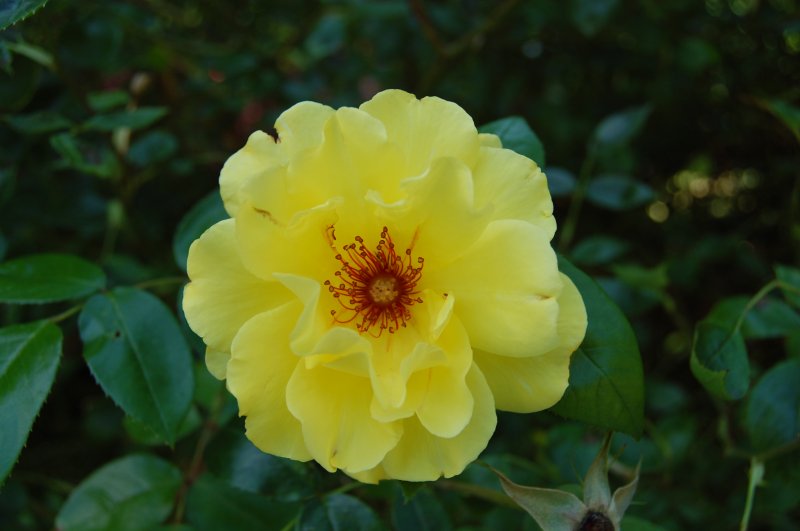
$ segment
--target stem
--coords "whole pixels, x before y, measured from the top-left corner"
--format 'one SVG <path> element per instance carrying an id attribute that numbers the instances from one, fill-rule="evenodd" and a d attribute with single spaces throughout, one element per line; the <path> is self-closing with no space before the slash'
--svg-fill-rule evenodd
<path id="1" fill-rule="evenodd" d="M 764 475 L 764 463 L 757 458 L 753 457 L 750 462 L 750 466 L 748 474 L 749 478 L 747 495 L 743 514 L 740 525 L 740 531 L 746 531 L 748 527 L 755 495 L 755 490 L 762 482 Z"/>
<path id="2" fill-rule="evenodd" d="M 733 330 L 734 333 L 738 331 L 743 323 L 748 312 L 766 296 L 769 292 L 778 287 L 782 286 L 782 283 L 776 279 L 771 281 L 764 286 L 748 301 L 737 320 Z"/>
<path id="3" fill-rule="evenodd" d="M 184 475 L 183 482 L 176 496 L 175 505 L 172 521 L 175 524 L 180 524 L 184 517 L 186 505 L 186 499 L 189 488 L 199 476 L 202 473 L 204 453 L 211 439 L 218 428 L 217 417 L 221 410 L 224 403 L 225 390 L 224 386 L 216 395 L 197 441 L 192 459 L 190 464 Z"/>
<path id="4" fill-rule="evenodd" d="M 49 318 L 49 321 L 56 323 L 60 322 L 68 318 L 77 313 L 83 308 L 84 304 L 80 304 L 75 306 L 74 306 L 61 313 Z"/>
<path id="5" fill-rule="evenodd" d="M 574 237 L 580 213 L 584 200 L 595 161 L 595 153 L 594 148 L 590 147 L 580 170 L 579 177 L 561 233 L 558 245 L 559 252 L 564 253 L 569 247 Z"/>

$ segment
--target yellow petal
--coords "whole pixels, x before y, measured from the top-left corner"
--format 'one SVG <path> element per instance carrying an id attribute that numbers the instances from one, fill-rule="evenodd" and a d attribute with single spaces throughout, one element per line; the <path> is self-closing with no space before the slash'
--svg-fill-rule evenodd
<path id="1" fill-rule="evenodd" d="M 210 373 L 216 378 L 223 381 L 226 378 L 228 361 L 230 360 L 230 352 L 217 351 L 207 348 L 205 355 L 205 363 Z"/>
<path id="2" fill-rule="evenodd" d="M 312 456 L 327 470 L 332 471 L 341 468 L 351 474 L 371 469 L 379 463 L 390 449 L 396 445 L 402 434 L 402 427 L 399 422 L 381 423 L 371 417 L 369 410 L 372 393 L 369 380 L 324 367 L 307 368 L 302 363 L 298 365 L 287 386 L 287 403 L 292 414 L 300 420 L 306 444 Z"/>
<path id="3" fill-rule="evenodd" d="M 291 273 L 314 278 L 322 282 L 342 266 L 335 260 L 335 253 L 329 244 L 330 229 L 339 217 L 335 209 L 339 202 L 333 200 L 314 208 L 299 212 L 287 223 L 275 218 L 272 213 L 261 208 L 248 199 L 243 203 L 236 216 L 236 239 L 238 251 L 246 268 L 259 278 L 272 279 L 274 273 Z"/>
<path id="4" fill-rule="evenodd" d="M 412 417 L 403 421 L 404 430 L 402 438 L 395 448 L 388 453 L 382 463 L 383 468 L 387 477 L 409 481 L 432 481 L 442 476 L 451 477 L 458 474 L 484 450 L 496 426 L 496 416 L 492 394 L 483 376 L 478 368 L 473 366 L 468 373 L 466 380 L 469 390 L 474 398 L 474 407 L 470 422 L 459 434 L 451 438 L 437 437 L 424 428 L 417 418 Z M 380 471 L 372 471 L 371 479 L 376 480 L 381 479 Z"/>
<path id="5" fill-rule="evenodd" d="M 490 223 L 480 239 L 456 261 L 442 268 L 423 272 L 423 280 L 425 285 L 439 292 L 453 294 L 455 298 L 455 313 L 466 329 L 473 347 L 500 355 L 520 357 L 542 354 L 558 345 L 556 326 L 559 306 L 555 298 L 561 291 L 563 284 L 558 272 L 555 253 L 550 246 L 547 235 L 539 228 L 529 223 L 516 220 L 501 220 Z"/>
<path id="6" fill-rule="evenodd" d="M 525 358 L 513 358 L 495 355 L 478 350 L 473 351 L 475 362 L 483 372 L 494 395 L 498 409 L 521 413 L 528 413 L 549 408 L 559 401 L 568 385 L 570 356 L 577 348 L 584 337 L 586 326 L 586 311 L 580 295 L 569 277 L 563 276 L 564 288 L 557 300 L 559 305 L 558 328 L 560 343 L 558 347 L 543 355 Z"/>
<path id="7" fill-rule="evenodd" d="M 535 224 L 547 234 L 548 240 L 552 239 L 556 229 L 556 223 L 553 215 L 553 205 L 545 176 L 535 162 L 510 150 L 484 147 L 480 151 L 480 157 L 473 171 L 476 208 L 492 206 L 492 219 L 519 219 Z"/>
<path id="8" fill-rule="evenodd" d="M 462 108 L 455 104 L 435 97 L 427 97 L 419 100 L 413 95 L 400 90 L 387 90 L 378 94 L 371 100 L 362 104 L 360 109 L 379 119 L 385 125 L 389 140 L 397 145 L 405 156 L 409 176 L 418 175 L 426 169 L 435 158 L 451 156 L 458 158 L 470 166 L 475 162 L 479 143 L 477 131 L 471 118 Z"/>
<path id="9" fill-rule="evenodd" d="M 390 204 L 381 203 L 374 195 L 368 197 L 375 206 L 376 215 L 385 220 L 396 243 L 401 249 L 412 248 L 412 258 L 424 258 L 426 268 L 440 267 L 461 255 L 468 246 L 478 238 L 489 220 L 489 210 L 479 210 L 473 207 L 473 182 L 470 170 L 462 161 L 449 157 L 437 158 L 428 171 L 417 177 L 406 179 L 402 184 L 402 188 L 408 195 L 407 199 Z"/>
<path id="10" fill-rule="evenodd" d="M 583 341 L 587 327 L 587 315 L 585 305 L 580 293 L 575 285 L 567 275 L 560 273 L 564 287 L 558 298 L 559 307 L 558 328 L 558 332 L 561 346 L 573 352 L 578 348 Z"/>
<path id="11" fill-rule="evenodd" d="M 299 362 L 299 358 L 292 353 L 288 343 L 289 334 L 301 309 L 300 303 L 292 302 L 256 316 L 244 325 L 233 341 L 231 358 L 227 368 L 228 389 L 238 400 L 240 415 L 246 416 L 246 433 L 249 439 L 263 451 L 284 457 L 300 460 L 310 460 L 311 455 L 306 448 L 300 423 L 289 411 L 286 402 L 286 388 L 290 378 Z"/>
<path id="12" fill-rule="evenodd" d="M 188 274 L 191 280 L 184 290 L 183 307 L 189 326 L 201 337 L 211 350 L 229 352 L 232 340 L 243 324 L 253 316 L 283 303 L 292 295 L 279 283 L 255 277 L 247 271 L 240 260 L 234 237 L 234 220 L 228 219 L 214 225 L 192 244 L 188 258 Z"/>
<path id="13" fill-rule="evenodd" d="M 502 144 L 501 139 L 497 135 L 489 133 L 479 133 L 479 141 L 481 146 L 484 147 L 501 148 Z"/>
<path id="14" fill-rule="evenodd" d="M 345 201 L 352 227 L 336 227 L 350 238 L 352 230 L 361 231 L 375 223 L 364 216 L 363 200 L 367 190 L 372 190 L 391 201 L 400 197 L 399 182 L 406 174 L 403 158 L 396 146 L 388 142 L 385 128 L 381 122 L 365 112 L 357 109 L 344 107 L 338 110 L 329 117 L 324 127 L 324 140 L 317 149 L 307 152 L 301 157 L 297 158 L 289 168 L 290 189 L 293 194 L 304 196 L 311 206 L 324 202 L 330 197 L 341 196 Z"/>
<path id="15" fill-rule="evenodd" d="M 228 159 L 221 170 L 219 182 L 221 195 L 226 209 L 229 215 L 234 216 L 241 203 L 240 192 L 245 183 L 252 177 L 279 165 L 286 164 L 286 158 L 282 149 L 277 145 L 272 137 L 262 131 L 255 131 L 248 139 L 247 144 Z"/>
<path id="16" fill-rule="evenodd" d="M 315 102 L 305 101 L 293 106 L 282 113 L 275 122 L 275 127 L 279 135 L 280 145 L 289 158 L 293 158 L 303 151 L 317 147 L 323 141 L 323 126 L 334 110 L 327 106 Z"/>

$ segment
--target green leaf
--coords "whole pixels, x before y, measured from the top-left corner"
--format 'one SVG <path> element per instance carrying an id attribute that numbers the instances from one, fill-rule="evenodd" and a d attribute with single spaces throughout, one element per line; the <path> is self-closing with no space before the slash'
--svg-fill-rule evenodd
<path id="1" fill-rule="evenodd" d="M 694 375 L 710 394 L 723 400 L 738 400 L 746 394 L 749 386 L 749 362 L 743 338 L 740 331 L 729 326 L 723 326 L 718 322 L 706 320 L 698 323 L 695 332 L 690 362 L 690 366 Z"/>
<path id="2" fill-rule="evenodd" d="M 93 116 L 82 125 L 83 129 L 102 131 L 111 131 L 122 128 L 139 129 L 147 127 L 153 124 L 167 114 L 167 109 L 164 107 L 142 107 L 137 109 L 121 111 Z"/>
<path id="3" fill-rule="evenodd" d="M 762 339 L 784 337 L 800 329 L 800 315 L 783 301 L 773 297 L 768 297 L 763 299 L 747 314 L 742 326 L 742 333 L 745 338 Z"/>
<path id="4" fill-rule="evenodd" d="M 89 93 L 87 96 L 87 101 L 90 108 L 96 112 L 105 112 L 126 105 L 130 100 L 130 96 L 127 92 L 120 90 L 107 90 L 109 91 L 104 91 Z"/>
<path id="5" fill-rule="evenodd" d="M 585 266 L 593 266 L 604 265 L 613 262 L 627 252 L 630 248 L 630 243 L 615 237 L 602 235 L 595 235 L 580 241 L 570 253 L 570 258 L 574 263 Z"/>
<path id="6" fill-rule="evenodd" d="M 581 33 L 585 36 L 590 37 L 598 33 L 600 29 L 604 26 L 618 3 L 618 0 L 572 0 L 571 9 L 572 20 Z"/>
<path id="7" fill-rule="evenodd" d="M 651 111 L 649 104 L 637 107 L 631 108 L 612 114 L 601 121 L 594 131 L 590 144 L 593 149 L 599 149 L 613 147 L 617 147 L 629 143 L 633 138 L 642 128 Z"/>
<path id="8" fill-rule="evenodd" d="M 312 501 L 305 506 L 295 529 L 299 531 L 336 531 L 341 530 L 366 531 L 385 529 L 377 515 L 371 507 L 354 497 L 343 494 L 333 494 Z"/>
<path id="9" fill-rule="evenodd" d="M 61 352 L 62 335 L 59 327 L 47 321 L 41 321 L 34 323 L 8 326 L 0 329 L 0 485 L 9 473 L 26 441 L 34 421 L 53 383 Z"/>
<path id="10" fill-rule="evenodd" d="M 172 313 L 158 298 L 146 292 L 130 288 L 117 288 L 107 294 L 96 295 L 87 302 L 79 317 L 80 334 L 84 344 L 84 356 L 93 375 L 104 390 L 126 413 L 145 424 L 167 443 L 173 444 L 191 402 L 194 386 L 190 352 Z"/>
<path id="11" fill-rule="evenodd" d="M 72 127 L 72 122 L 60 114 L 52 111 L 42 111 L 39 112 L 21 115 L 13 115 L 6 118 L 5 120 L 11 127 L 20 132 L 25 134 L 32 135 L 51 132 Z"/>
<path id="12" fill-rule="evenodd" d="M 11 303 L 42 303 L 74 299 L 88 295 L 105 287 L 105 276 L 101 269 L 93 264 L 75 256 L 62 254 L 37 254 L 11 260 L 0 264 L 0 302 Z"/>
<path id="13" fill-rule="evenodd" d="M 346 37 L 346 22 L 345 18 L 342 14 L 335 12 L 329 12 L 320 17 L 306 39 L 305 44 L 306 49 L 311 57 L 315 59 L 321 59 L 334 53 L 344 45 Z"/>
<path id="14" fill-rule="evenodd" d="M 450 517 L 442 504 L 430 488 L 421 488 L 411 500 L 407 501 L 399 487 L 392 503 L 391 519 L 394 528 L 398 531 L 445 531 L 452 530 L 453 526 Z"/>
<path id="15" fill-rule="evenodd" d="M 170 515 L 175 497 L 182 481 L 181 473 L 175 466 L 159 458 L 144 454 L 133 454 L 109 463 L 93 473 L 74 489 L 56 517 L 56 528 L 61 531 L 130 530 L 149 529 L 163 522 Z"/>
<path id="16" fill-rule="evenodd" d="M 63 159 L 63 164 L 80 172 L 106 178 L 118 177 L 121 171 L 119 162 L 113 152 L 107 146 L 95 146 L 81 141 L 68 131 L 50 137 L 50 144 Z"/>
<path id="17" fill-rule="evenodd" d="M 15 60 L 13 64 L 13 73 L 0 70 L 0 112 L 17 112 L 26 106 L 32 98 L 38 86 L 42 71 L 42 67 L 32 60 L 26 59 Z"/>
<path id="18" fill-rule="evenodd" d="M 638 438 L 642 433 L 644 410 L 644 385 L 641 359 L 635 335 L 623 313 L 594 281 L 563 258 L 559 256 L 559 269 L 570 277 L 582 295 L 587 310 L 588 324 L 585 340 L 571 358 L 569 385 L 562 400 L 551 409 L 559 415 L 609 429 L 626 433 Z"/>
<path id="19" fill-rule="evenodd" d="M 219 221 L 228 217 L 218 191 L 213 191 L 198 202 L 183 218 L 178 225 L 173 242 L 173 254 L 176 262 L 181 269 L 185 271 L 189 248 L 193 242 L 207 229 Z"/>
<path id="20" fill-rule="evenodd" d="M 650 186 L 626 176 L 616 175 L 602 175 L 593 179 L 588 185 L 586 195 L 587 200 L 597 206 L 617 211 L 627 210 L 639 207 L 652 202 L 656 194 Z"/>
<path id="21" fill-rule="evenodd" d="M 1 30 L 26 18 L 45 5 L 48 0 L 0 0 L 0 30 Z"/>
<path id="22" fill-rule="evenodd" d="M 163 444 L 163 440 L 145 424 L 130 416 L 124 416 L 123 425 L 129 437 L 138 444 L 146 446 L 155 446 Z M 186 436 L 200 428 L 203 424 L 203 420 L 197 408 L 198 407 L 191 406 L 178 429 L 176 440 L 180 440 Z"/>
<path id="23" fill-rule="evenodd" d="M 497 135 L 501 140 L 503 147 L 514 151 L 531 159 L 535 162 L 543 169 L 545 165 L 545 155 L 544 148 L 538 137 L 529 125 L 525 119 L 519 116 L 512 116 L 485 124 L 478 129 L 482 133 L 489 133 Z"/>
<path id="24" fill-rule="evenodd" d="M 301 508 L 301 504 L 273 500 L 229 486 L 204 474 L 192 486 L 188 496 L 186 517 L 197 531 L 247 530 L 279 531 L 286 528 L 287 524 L 296 518 Z"/>
<path id="25" fill-rule="evenodd" d="M 800 439 L 800 377 L 800 360 L 792 359 L 776 365 L 764 374 L 754 387 L 748 399 L 745 411 L 745 425 L 752 444 L 756 450 L 765 451 L 786 445 Z"/>
<path id="26" fill-rule="evenodd" d="M 569 196 L 574 190 L 578 181 L 573 174 L 568 170 L 560 167 L 548 167 L 545 171 L 550 192 L 553 197 L 562 197 Z"/>
<path id="27" fill-rule="evenodd" d="M 178 143 L 174 135 L 163 131 L 152 131 L 135 140 L 131 146 L 127 154 L 128 160 L 133 164 L 139 167 L 143 167 L 166 160 L 174 154 L 178 147 Z"/>
<path id="28" fill-rule="evenodd" d="M 221 430 L 209 445 L 206 454 L 206 467 L 217 478 L 225 481 L 232 486 L 250 492 L 261 492 L 277 500 L 292 501 L 307 499 L 314 495 L 313 480 L 310 474 L 311 470 L 304 463 L 264 453 L 253 445 L 245 436 L 239 427 Z"/>
<path id="29" fill-rule="evenodd" d="M 800 308 L 800 269 L 782 265 L 777 265 L 775 268 L 777 278 L 783 285 L 781 287 L 782 291 L 788 302 L 797 308 Z"/>
<path id="30" fill-rule="evenodd" d="M 757 101 L 760 106 L 772 114 L 782 122 L 794 135 L 799 142 L 800 140 L 800 108 L 780 99 L 761 99 Z"/>

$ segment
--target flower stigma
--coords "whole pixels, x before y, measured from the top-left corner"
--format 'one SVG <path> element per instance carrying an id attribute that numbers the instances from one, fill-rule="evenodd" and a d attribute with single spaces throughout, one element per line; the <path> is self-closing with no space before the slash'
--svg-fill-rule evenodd
<path id="1" fill-rule="evenodd" d="M 367 248 L 361 236 L 355 236 L 355 242 L 344 246 L 343 253 L 337 253 L 335 257 L 342 266 L 334 274 L 339 282 L 324 281 L 328 290 L 339 303 L 344 311 L 331 310 L 331 314 L 336 322 L 344 324 L 360 318 L 355 324 L 359 333 L 368 333 L 377 339 L 386 329 L 390 334 L 405 326 L 411 318 L 410 307 L 422 301 L 416 288 L 421 277 L 424 261 L 422 256 L 413 261 L 411 248 L 407 248 L 403 254 L 398 254 L 387 229 L 384 225 L 374 253 Z M 332 248 L 336 250 L 334 228 L 330 226 L 328 235 Z"/>

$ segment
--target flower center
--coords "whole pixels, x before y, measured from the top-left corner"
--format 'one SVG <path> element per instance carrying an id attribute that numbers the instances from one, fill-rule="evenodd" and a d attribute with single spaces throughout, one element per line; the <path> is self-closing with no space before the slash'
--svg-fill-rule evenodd
<path id="1" fill-rule="evenodd" d="M 416 303 L 421 303 L 416 286 L 420 279 L 424 261 L 421 256 L 416 259 L 416 268 L 410 247 L 402 254 L 397 253 L 387 227 L 383 227 L 375 253 L 367 248 L 359 235 L 355 237 L 355 243 L 345 245 L 342 253 L 338 253 L 335 258 L 340 262 L 341 268 L 334 273 L 336 281 L 325 280 L 328 290 L 339 303 L 344 310 L 332 310 L 331 314 L 337 323 L 347 323 L 356 320 L 356 327 L 360 333 L 368 332 L 378 338 L 385 329 L 391 334 L 401 327 L 405 327 L 411 316 L 409 308 Z M 331 246 L 335 249 L 335 237 L 332 227 L 329 232 Z"/>

